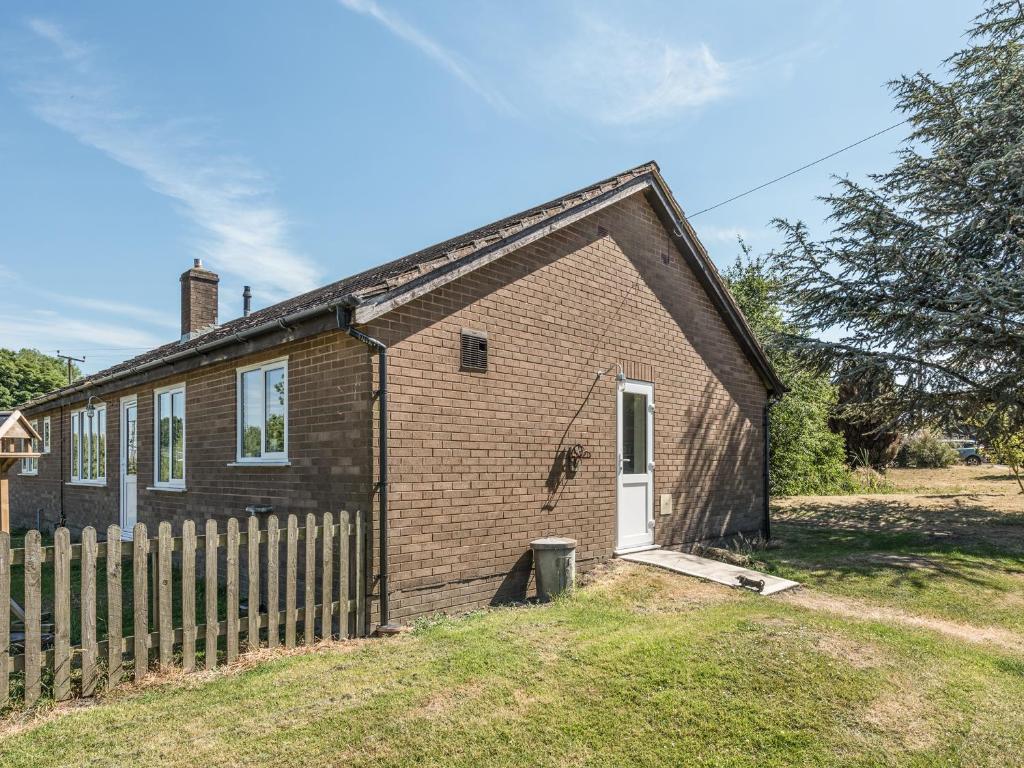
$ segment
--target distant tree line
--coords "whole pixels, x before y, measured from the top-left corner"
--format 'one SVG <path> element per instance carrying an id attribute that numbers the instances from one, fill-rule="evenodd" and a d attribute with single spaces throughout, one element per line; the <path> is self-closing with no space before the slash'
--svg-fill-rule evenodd
<path id="1" fill-rule="evenodd" d="M 67 385 L 67 368 L 65 363 L 58 358 L 47 355 L 37 350 L 24 348 L 17 351 L 0 347 L 0 409 L 10 409 L 59 387 Z M 77 367 L 72 367 L 72 378 L 78 378 L 81 374 Z"/>

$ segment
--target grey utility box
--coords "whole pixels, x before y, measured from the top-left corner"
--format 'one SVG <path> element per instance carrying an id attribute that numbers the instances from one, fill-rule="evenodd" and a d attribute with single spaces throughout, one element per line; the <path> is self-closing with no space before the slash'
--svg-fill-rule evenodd
<path id="1" fill-rule="evenodd" d="M 568 590 L 572 589 L 575 583 L 575 552 L 577 544 L 575 539 L 554 536 L 541 538 L 531 542 L 535 566 L 538 597 L 542 601 L 546 601 Z"/>

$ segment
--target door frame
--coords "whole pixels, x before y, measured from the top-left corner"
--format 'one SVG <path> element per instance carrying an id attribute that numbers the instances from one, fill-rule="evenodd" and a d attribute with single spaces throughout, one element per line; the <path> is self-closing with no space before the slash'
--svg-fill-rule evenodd
<path id="1" fill-rule="evenodd" d="M 128 408 L 133 405 L 136 410 L 136 443 L 138 447 L 138 399 L 137 395 L 121 397 L 119 409 L 119 483 L 119 522 L 122 540 L 133 540 L 133 526 L 125 526 L 126 513 L 127 451 L 127 420 L 125 416 Z M 138 519 L 138 472 L 135 476 L 136 520 Z"/>
<path id="2" fill-rule="evenodd" d="M 657 548 L 655 541 L 654 493 L 655 481 L 654 440 L 655 386 L 653 382 L 621 378 L 617 381 L 616 394 L 616 502 L 615 555 Z M 647 514 L 649 541 L 641 544 L 624 547 L 619 540 L 620 522 L 622 511 L 623 469 L 623 431 L 622 427 L 623 393 L 629 392 L 640 393 L 647 395 L 647 450 L 649 485 L 647 497 Z"/>

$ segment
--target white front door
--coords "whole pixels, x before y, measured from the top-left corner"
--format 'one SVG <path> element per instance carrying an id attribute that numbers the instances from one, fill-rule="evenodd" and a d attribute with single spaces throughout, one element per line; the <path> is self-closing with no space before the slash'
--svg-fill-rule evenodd
<path id="1" fill-rule="evenodd" d="M 137 521 L 137 483 L 138 461 L 137 400 L 133 397 L 123 399 L 121 403 L 120 456 L 120 474 L 121 478 L 120 489 L 120 523 L 123 539 L 131 539 L 133 527 Z"/>
<path id="2" fill-rule="evenodd" d="M 653 383 L 624 381 L 618 385 L 618 423 L 617 536 L 616 553 L 654 545 L 653 491 L 654 456 L 653 451 L 654 416 Z"/>

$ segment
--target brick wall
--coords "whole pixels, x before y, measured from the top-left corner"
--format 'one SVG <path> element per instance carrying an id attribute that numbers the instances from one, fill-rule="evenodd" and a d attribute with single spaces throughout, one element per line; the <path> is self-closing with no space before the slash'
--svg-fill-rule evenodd
<path id="1" fill-rule="evenodd" d="M 217 323 L 219 277 L 214 273 L 201 267 L 197 259 L 196 266 L 183 273 L 180 278 L 181 288 L 181 329 L 182 335 L 190 334 Z"/>
<path id="2" fill-rule="evenodd" d="M 184 520 L 244 516 L 247 504 L 271 504 L 278 516 L 370 507 L 370 357 L 364 346 L 336 330 L 266 351 L 101 395 L 107 406 L 107 481 L 102 487 L 63 484 L 67 524 L 76 531 L 89 524 L 103 533 L 108 525 L 119 522 L 120 466 L 120 401 L 123 396 L 137 395 L 139 462 L 138 485 L 138 519 L 154 531 L 159 521 L 170 520 L 176 533 Z M 229 467 L 236 457 L 236 368 L 286 356 L 288 360 L 289 432 L 289 467 Z M 70 411 L 86 404 L 82 402 L 62 410 L 31 411 L 30 418 L 51 415 L 52 452 L 40 458 L 38 477 L 11 475 L 12 527 L 34 527 L 39 509 L 44 526 L 55 524 L 60 514 L 61 460 L 64 456 L 64 479 L 69 478 Z M 148 490 L 154 479 L 153 418 L 153 389 L 183 381 L 186 385 L 186 492 Z"/>
<path id="3" fill-rule="evenodd" d="M 684 263 L 644 198 L 639 194 L 472 273 L 377 320 L 371 330 L 390 344 L 391 537 L 392 613 L 397 620 L 436 610 L 455 611 L 525 595 L 530 573 L 529 540 L 547 534 L 567 535 L 579 540 L 578 561 L 583 568 L 610 556 L 616 542 L 616 362 L 628 376 L 653 381 L 655 388 L 655 511 L 657 544 L 670 545 L 761 529 L 763 512 L 762 413 L 767 391 L 692 272 Z M 459 371 L 459 340 L 462 327 L 488 332 L 489 372 L 473 373 Z M 591 454 L 572 479 L 558 472 L 562 450 L 581 442 Z M 659 495 L 671 493 L 673 514 L 660 516 Z"/>
<path id="4" fill-rule="evenodd" d="M 545 534 L 569 535 L 579 540 L 578 562 L 585 568 L 611 555 L 616 540 L 616 368 L 655 385 L 655 541 L 666 546 L 761 529 L 763 510 L 761 417 L 766 395 L 763 384 L 642 195 L 638 194 L 434 291 L 375 321 L 368 330 L 390 344 L 392 616 L 400 620 L 437 610 L 456 611 L 525 595 L 530 576 L 529 540 Z M 69 525 L 103 527 L 118 520 L 120 397 L 137 393 L 139 436 L 139 519 L 151 526 L 166 518 L 177 532 L 183 519 L 242 515 L 247 504 L 272 504 L 278 514 L 376 507 L 374 490 L 376 409 L 370 399 L 376 368 L 365 346 L 335 331 L 102 395 L 108 405 L 108 479 L 104 488 L 63 486 Z M 289 467 L 229 467 L 236 453 L 236 367 L 287 355 L 289 360 Z M 153 388 L 186 382 L 187 492 L 147 491 L 153 476 Z M 12 521 L 15 526 L 34 525 L 36 508 L 50 524 L 59 515 L 59 456 L 66 454 L 59 411 L 31 411 L 53 415 L 53 453 L 40 459 L 40 476 L 11 478 Z M 459 371 L 459 336 L 462 328 L 486 331 L 489 339 L 489 372 Z M 572 478 L 559 471 L 564 450 L 579 442 L 592 454 Z M 660 516 L 660 495 L 672 495 L 672 514 Z M 69 433 L 65 408 L 63 434 Z"/>

